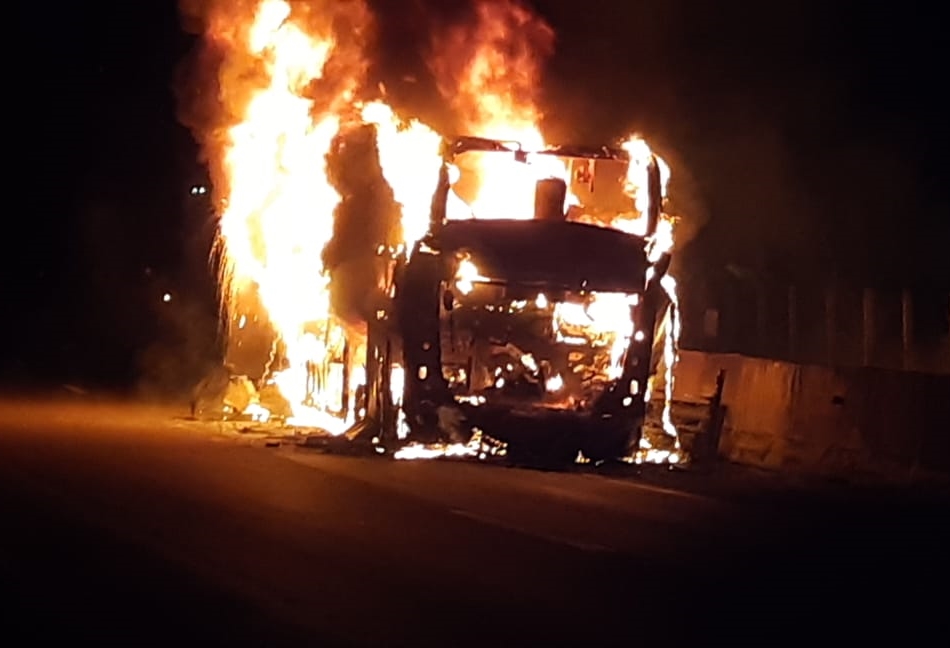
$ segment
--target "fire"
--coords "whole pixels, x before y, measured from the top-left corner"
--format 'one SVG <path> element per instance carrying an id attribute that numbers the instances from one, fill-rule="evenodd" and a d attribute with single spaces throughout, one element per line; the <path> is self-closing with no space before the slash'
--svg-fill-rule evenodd
<path id="1" fill-rule="evenodd" d="M 655 449 L 646 437 L 641 438 L 641 453 L 636 457 L 637 463 L 677 463 L 682 459 L 681 446 L 677 429 L 672 420 L 672 407 L 675 367 L 678 360 L 678 347 L 681 330 L 679 307 L 675 278 L 667 273 L 660 280 L 660 286 L 668 297 L 669 304 L 663 323 L 664 344 L 662 362 L 664 374 L 661 417 L 662 431 L 673 440 L 673 451 Z M 632 216 L 620 216 L 612 222 L 610 226 L 642 236 L 646 234 L 647 214 L 649 209 L 648 176 L 650 164 L 657 164 L 661 186 L 661 199 L 665 202 L 670 175 L 670 168 L 662 158 L 654 153 L 641 137 L 634 135 L 625 141 L 622 147 L 630 156 L 624 191 L 634 200 L 635 212 Z M 648 257 L 651 262 L 657 262 L 663 255 L 671 252 L 674 244 L 674 230 L 675 220 L 664 212 L 662 203 L 656 230 L 648 244 Z M 652 379 L 645 395 L 648 403 L 653 398 L 653 383 Z M 652 270 L 647 279 L 652 280 Z"/>
<path id="2" fill-rule="evenodd" d="M 677 430 L 671 419 L 671 410 L 675 375 L 674 371 L 678 358 L 677 348 L 681 330 L 678 298 L 676 291 L 676 280 L 670 275 L 666 275 L 661 280 L 661 284 L 670 300 L 670 304 L 664 324 L 664 363 L 665 369 L 664 402 L 662 414 L 662 424 L 665 432 L 676 439 L 676 448 L 679 449 L 679 443 Z"/>
<path id="3" fill-rule="evenodd" d="M 319 4 L 274 0 L 235 3 L 214 1 L 205 19 L 205 39 L 218 50 L 216 122 L 198 133 L 211 171 L 220 219 L 219 238 L 225 261 L 222 294 L 230 320 L 238 331 L 259 317 L 273 329 L 275 340 L 262 381 L 282 394 L 292 412 L 288 422 L 342 432 L 354 414 L 347 395 L 365 381 L 358 352 L 331 309 L 332 278 L 322 254 L 333 237 L 335 213 L 342 199 L 327 175 L 327 156 L 343 126 L 354 121 L 375 125 L 380 168 L 401 210 L 402 248 L 407 254 L 428 229 L 430 205 L 441 165 L 441 135 L 417 120 L 400 118 L 385 101 L 362 102 L 359 97 L 367 66 L 362 38 L 370 18 L 363 0 Z M 440 91 L 457 116 L 456 132 L 509 142 L 524 155 L 477 154 L 449 169 L 454 185 L 448 217 L 533 218 L 536 180 L 553 177 L 571 181 L 571 169 L 556 156 L 531 154 L 545 148 L 539 94 L 542 61 L 552 50 L 554 33 L 546 23 L 517 0 L 479 0 L 471 22 L 447 31 L 435 39 L 430 65 Z M 624 187 L 631 209 L 605 225 L 643 236 L 651 207 L 646 189 L 650 165 L 659 165 L 664 197 L 671 170 L 640 137 L 630 137 L 622 146 L 630 156 Z M 583 314 L 614 336 L 611 371 L 615 373 L 630 335 L 643 335 L 630 326 L 628 295 L 598 295 Z M 664 430 L 676 438 L 669 411 L 680 322 L 671 310 L 666 329 Z M 661 214 L 658 230 L 648 245 L 653 262 L 673 247 L 673 219 Z M 477 267 L 463 260 L 457 279 L 463 288 L 480 279 Z M 483 450 L 471 445 L 442 447 L 435 455 L 480 454 Z M 394 402 L 402 398 L 403 369 L 395 367 L 391 379 Z M 257 401 L 244 413 L 261 422 L 273 415 Z M 547 389 L 555 393 L 563 387 L 561 375 L 548 378 Z M 665 276 L 663 285 L 675 307 L 675 281 Z M 402 456 L 429 456 L 434 452 L 406 448 Z M 538 294 L 536 307 L 548 309 L 548 298 Z M 565 208 L 578 201 L 569 191 Z M 534 358 L 521 358 L 529 369 Z"/>
<path id="4" fill-rule="evenodd" d="M 257 302 L 276 338 L 264 379 L 279 390 L 292 411 L 291 421 L 341 431 L 337 418 L 325 416 L 333 374 L 326 365 L 339 355 L 341 334 L 330 313 L 330 278 L 323 265 L 322 253 L 333 234 L 333 218 L 340 196 L 327 178 L 326 158 L 346 111 L 350 109 L 365 68 L 357 29 L 342 39 L 338 24 L 365 22 L 367 13 L 362 2 L 349 2 L 318 12 L 310 5 L 279 0 L 264 0 L 248 3 L 212 3 L 205 20 L 206 40 L 222 51 L 218 75 L 218 111 L 225 128 L 199 134 L 214 178 L 219 214 L 219 243 L 224 253 L 223 300 L 232 320 L 241 330 L 254 313 L 241 312 Z M 267 420 L 257 403 L 254 412 L 244 412 L 257 420 Z"/>
<path id="5" fill-rule="evenodd" d="M 408 251 L 424 235 L 429 224 L 429 211 L 442 161 L 440 154 L 441 136 L 424 124 L 416 120 L 401 121 L 389 106 L 381 102 L 374 102 L 363 107 L 361 114 L 363 121 L 376 125 L 380 162 L 385 179 L 392 189 L 395 199 L 401 208 L 401 220 L 404 243 Z"/>
<path id="6" fill-rule="evenodd" d="M 459 263 L 456 274 L 456 285 L 463 294 L 469 294 L 474 288 L 474 283 L 482 279 L 476 265 L 472 262 L 470 258 L 462 258 Z"/>
<path id="7" fill-rule="evenodd" d="M 449 443 L 427 444 L 411 443 L 404 446 L 395 452 L 393 457 L 398 460 L 432 459 L 443 458 L 476 458 L 480 460 L 484 460 L 490 457 L 504 457 L 507 453 L 506 445 L 488 437 L 480 430 L 476 428 L 468 443 Z"/>
<path id="8" fill-rule="evenodd" d="M 459 116 L 458 132 L 511 142 L 513 151 L 518 147 L 527 152 L 542 150 L 546 145 L 539 126 L 543 116 L 538 105 L 542 59 L 552 51 L 554 31 L 535 14 L 518 2 L 481 0 L 476 6 L 473 22 L 450 30 L 436 39 L 434 56 L 430 64 L 442 94 Z M 535 180 L 549 177 L 567 178 L 567 170 L 562 162 L 548 156 L 528 156 L 524 162 L 516 161 L 513 156 L 471 155 L 461 170 L 462 182 L 469 181 L 467 201 L 475 218 L 506 218 L 529 219 L 533 217 Z"/>

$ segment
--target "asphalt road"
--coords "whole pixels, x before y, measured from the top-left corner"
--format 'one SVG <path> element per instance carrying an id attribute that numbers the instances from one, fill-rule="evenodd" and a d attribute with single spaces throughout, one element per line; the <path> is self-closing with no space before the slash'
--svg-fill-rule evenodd
<path id="1" fill-rule="evenodd" d="M 758 493 L 751 482 L 743 498 L 708 497 L 694 483 L 690 493 L 657 488 L 637 479 L 560 473 L 440 461 L 401 462 L 379 458 L 327 455 L 291 446 L 267 447 L 261 440 L 175 417 L 182 412 L 145 406 L 9 400 L 0 404 L 0 568 L 4 635 L 15 645 L 91 640 L 96 645 L 594 645 L 762 643 L 898 638 L 904 643 L 946 630 L 947 508 L 941 498 L 910 492 Z"/>

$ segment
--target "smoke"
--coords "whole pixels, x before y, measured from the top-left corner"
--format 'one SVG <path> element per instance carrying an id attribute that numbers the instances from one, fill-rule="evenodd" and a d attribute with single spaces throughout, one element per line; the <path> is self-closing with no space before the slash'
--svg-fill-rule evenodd
<path id="1" fill-rule="evenodd" d="M 135 357 L 135 387 L 139 396 L 157 400 L 173 399 L 180 402 L 190 396 L 193 387 L 215 367 L 222 364 L 224 337 L 222 327 L 226 323 L 219 310 L 218 256 L 207 257 L 215 239 L 216 218 L 205 195 L 197 196 L 189 193 L 181 201 L 181 210 L 185 218 L 178 237 L 183 254 L 173 268 L 146 268 L 141 297 L 146 301 L 148 318 L 148 341 Z"/>
<path id="2" fill-rule="evenodd" d="M 657 142 L 653 140 L 649 140 L 653 149 L 671 168 L 671 173 L 667 191 L 668 197 L 663 209 L 667 214 L 675 219 L 675 240 L 674 255 L 685 250 L 708 222 L 709 216 L 700 185 L 692 173 L 688 160 L 679 151 L 662 141 Z"/>
<path id="3" fill-rule="evenodd" d="M 313 101 L 313 112 L 315 116 L 341 113 L 346 111 L 363 86 L 370 65 L 366 52 L 374 37 L 375 21 L 364 0 L 305 0 L 292 3 L 294 20 L 309 34 L 320 34 L 332 39 L 333 49 L 319 77 L 313 79 L 301 95 Z"/>
<path id="4" fill-rule="evenodd" d="M 383 297 L 380 286 L 382 269 L 378 246 L 395 247 L 400 241 L 400 211 L 391 189 L 384 179 L 379 161 L 375 126 L 354 124 L 343 129 L 336 139 L 327 157 L 328 178 L 342 197 L 334 213 L 334 230 L 332 239 L 324 250 L 324 263 L 333 279 L 330 285 L 331 303 L 335 313 L 352 327 L 360 327 L 372 314 Z"/>
<path id="5" fill-rule="evenodd" d="M 199 147 L 201 161 L 207 164 L 211 180 L 214 204 L 221 204 L 229 192 L 228 179 L 223 166 L 215 157 L 227 145 L 229 129 L 238 123 L 256 88 L 266 83 L 260 60 L 248 54 L 240 45 L 242 35 L 236 32 L 246 28 L 241 21 L 227 20 L 229 16 L 254 12 L 258 0 L 180 0 L 183 27 L 186 31 L 200 36 L 193 50 L 178 69 L 174 83 L 179 121 L 191 131 Z M 260 79 L 259 83 L 228 84 L 229 78 Z"/>
<path id="6" fill-rule="evenodd" d="M 235 2 L 224 0 L 187 0 L 180 5 L 185 28 L 201 36 L 191 56 L 182 64 L 176 81 L 179 120 L 191 129 L 211 176 L 213 206 L 219 217 L 237 231 L 237 237 L 217 238 L 212 253 L 227 260 L 221 267 L 222 321 L 228 331 L 228 360 L 247 375 L 257 375 L 271 363 L 273 329 L 295 325 L 285 319 L 296 314 L 293 305 L 282 302 L 284 319 L 270 323 L 261 298 L 274 299 L 274 291 L 258 296 L 259 276 L 246 275 L 248 268 L 269 267 L 304 246 L 312 271 L 330 234 L 333 203 L 329 192 L 307 191 L 306 169 L 320 175 L 322 164 L 315 164 L 332 135 L 311 137 L 300 152 L 293 147 L 311 134 L 302 121 L 283 122 L 285 114 L 275 113 L 274 119 L 260 119 L 261 109 L 274 109 L 273 104 L 254 104 L 258 117 L 250 137 L 246 129 L 238 133 L 235 126 L 245 126 L 251 103 L 266 93 L 284 93 L 280 108 L 293 107 L 296 98 L 306 99 L 313 125 L 333 125 L 351 110 L 365 81 L 368 65 L 365 50 L 373 36 L 373 21 L 364 0 L 259 0 Z M 359 271 L 349 270 L 351 261 L 339 245 L 352 246 L 354 255 L 361 255 L 360 241 L 341 224 L 338 246 L 326 253 L 340 275 L 335 297 L 340 315 L 355 317 L 360 310 L 348 301 L 346 285 L 366 285 Z M 270 236 L 276 227 L 298 227 L 302 216 L 322 225 L 300 241 L 276 241 Z M 246 172 L 255 159 L 274 154 L 267 144 L 274 144 L 281 170 L 264 178 Z M 312 204 L 287 205 L 274 209 L 274 196 L 288 196 L 295 189 Z M 263 191 L 250 196 L 229 184 L 235 177 L 262 184 Z M 350 178 L 336 176 L 345 198 L 356 191 Z M 342 211 L 338 222 L 353 222 L 348 205 Z M 235 244 L 242 250 L 232 258 L 224 248 Z M 308 277 L 287 275 L 285 281 L 306 281 Z M 283 183 L 289 176 L 296 182 L 290 189 Z M 261 150 L 254 151 L 256 141 L 265 144 Z M 231 267 L 227 261 L 239 261 L 241 267 Z M 374 229 L 363 222 L 362 231 Z"/>
<path id="7" fill-rule="evenodd" d="M 220 205 L 231 192 L 221 153 L 227 150 L 232 127 L 240 123 L 254 94 L 269 83 L 265 59 L 248 51 L 250 20 L 264 3 L 260 0 L 179 0 L 184 30 L 201 36 L 192 52 L 178 69 L 174 83 L 178 118 L 192 133 L 200 147 L 201 161 L 208 165 L 212 184 L 214 204 Z M 356 97 L 365 79 L 368 63 L 364 53 L 374 33 L 372 15 L 363 0 L 289 0 L 290 18 L 309 33 L 323 36 L 333 42 L 333 48 L 321 71 L 299 90 L 300 95 L 312 101 L 312 112 L 315 117 L 344 112 Z"/>
<path id="8" fill-rule="evenodd" d="M 410 21 L 422 14 L 429 31 L 418 77 L 428 76 L 441 96 L 440 104 L 451 112 L 454 128 L 488 136 L 509 137 L 491 126 L 532 127 L 542 123 L 544 100 L 541 90 L 544 64 L 554 52 L 555 30 L 522 0 L 476 0 L 457 10 L 445 3 L 416 2 L 407 7 Z M 223 152 L 227 151 L 232 128 L 240 122 L 255 92 L 270 82 L 266 61 L 247 48 L 254 14 L 271 0 L 180 0 L 182 20 L 185 29 L 200 36 L 190 56 L 181 65 L 175 82 L 179 120 L 192 131 L 211 176 L 213 206 L 220 212 L 231 194 Z M 380 263 L 376 248 L 397 244 L 399 211 L 380 169 L 372 128 L 349 125 L 337 137 L 327 157 L 329 179 L 342 198 L 333 217 L 333 235 L 323 253 L 323 262 L 332 275 L 331 300 L 336 313 L 354 325 L 373 311 L 373 296 L 378 294 Z M 364 0 L 289 0 L 291 20 L 304 31 L 333 42 L 328 60 L 297 92 L 311 101 L 314 121 L 331 114 L 347 115 L 356 100 L 366 96 L 371 50 L 386 31 L 400 30 L 404 24 L 377 21 Z M 682 160 L 661 144 L 657 151 L 673 166 L 668 212 L 681 217 L 677 237 L 680 248 L 694 236 L 705 217 L 697 189 Z M 395 13 L 389 6 L 387 20 Z M 643 133 L 653 142 L 650 130 Z"/>
<path id="9" fill-rule="evenodd" d="M 176 295 L 171 303 L 163 303 L 157 296 L 153 299 L 154 339 L 138 356 L 136 369 L 138 374 L 137 390 L 140 396 L 156 400 L 179 399 L 189 396 L 194 386 L 216 366 L 221 365 L 220 337 L 218 333 L 218 319 L 213 311 L 209 313 L 206 302 Z"/>
<path id="10" fill-rule="evenodd" d="M 542 93 L 544 64 L 554 54 L 555 29 L 525 3 L 514 0 L 475 0 L 465 12 L 453 12 L 450 16 L 432 21 L 433 28 L 427 62 L 441 95 L 454 111 L 456 127 L 489 137 L 506 137 L 507 133 L 498 126 L 514 127 L 542 125 L 547 135 L 556 134 L 558 143 L 597 144 L 609 142 L 609 138 L 623 139 L 633 131 L 643 130 L 641 125 L 623 127 L 634 115 L 628 114 L 638 108 L 634 101 L 620 101 L 612 108 L 615 113 L 611 132 L 585 124 L 584 113 L 567 116 L 552 109 L 567 97 L 589 95 L 584 103 L 593 106 L 598 91 L 583 74 L 572 77 L 570 92 L 546 96 Z M 708 220 L 708 213 L 698 184 L 690 172 L 686 156 L 680 155 L 671 141 L 663 141 L 651 128 L 644 137 L 672 168 L 666 211 L 677 218 L 676 247 L 681 251 L 693 240 Z M 616 80 L 618 67 L 612 65 L 609 72 Z M 584 137 L 594 137 L 593 141 L 580 140 Z"/>
<path id="11" fill-rule="evenodd" d="M 435 23 L 427 63 L 442 97 L 455 110 L 457 125 L 463 128 L 484 127 L 502 123 L 533 125 L 540 121 L 541 115 L 537 109 L 540 93 L 541 63 L 554 52 L 554 30 L 538 15 L 518 0 L 478 0 L 473 5 L 469 14 L 443 25 Z M 471 133 L 493 137 L 490 133 Z"/>

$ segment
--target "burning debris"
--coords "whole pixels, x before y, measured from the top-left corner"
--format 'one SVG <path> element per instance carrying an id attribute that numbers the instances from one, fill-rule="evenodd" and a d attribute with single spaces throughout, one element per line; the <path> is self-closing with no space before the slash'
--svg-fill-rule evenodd
<path id="1" fill-rule="evenodd" d="M 224 265 L 221 278 L 231 376 L 204 386 L 220 394 L 222 412 L 322 429 L 332 435 L 369 435 L 379 447 L 400 445 L 395 458 L 504 456 L 522 447 L 554 443 L 563 455 L 676 463 L 684 457 L 670 412 L 679 330 L 674 282 L 668 271 L 675 221 L 662 212 L 670 170 L 639 136 L 617 146 L 588 149 L 549 146 L 542 137 L 536 97 L 541 59 L 552 50 L 553 31 L 518 2 L 476 2 L 473 22 L 451 28 L 434 40 L 429 65 L 460 129 L 476 137 L 447 139 L 419 121 L 402 119 L 383 101 L 361 99 L 367 62 L 363 52 L 372 17 L 362 1 L 312 3 L 272 0 L 194 3 L 216 71 L 216 100 L 200 99 L 190 121 L 212 170 Z M 663 337 L 660 433 L 644 425 L 656 375 L 651 348 Z"/>

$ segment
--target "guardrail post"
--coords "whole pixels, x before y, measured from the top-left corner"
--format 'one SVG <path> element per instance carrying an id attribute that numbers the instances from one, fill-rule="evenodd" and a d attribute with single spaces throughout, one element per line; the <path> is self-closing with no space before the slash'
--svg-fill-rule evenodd
<path id="1" fill-rule="evenodd" d="M 837 296 L 835 286 L 827 286 L 825 293 L 825 333 L 826 361 L 829 366 L 835 366 L 837 359 L 836 347 L 837 337 Z"/>
<path id="2" fill-rule="evenodd" d="M 902 293 L 902 366 L 904 370 L 911 370 L 913 363 L 912 355 L 913 351 L 913 329 L 914 325 L 913 312 L 913 301 L 911 293 L 908 289 L 904 289 Z"/>
<path id="3" fill-rule="evenodd" d="M 876 313 L 874 292 L 869 288 L 865 288 L 863 294 L 862 306 L 863 318 L 863 337 L 862 360 L 863 366 L 867 367 L 872 365 L 874 359 L 875 337 L 876 333 L 875 328 L 875 317 Z"/>
<path id="4" fill-rule="evenodd" d="M 798 354 L 798 311 L 797 295 L 795 286 L 789 285 L 787 293 L 788 336 L 788 347 L 789 359 L 793 362 L 799 361 Z"/>
<path id="5" fill-rule="evenodd" d="M 722 401 L 726 371 L 720 368 L 716 378 L 716 388 L 709 402 L 709 415 L 704 435 L 703 455 L 701 461 L 705 466 L 712 467 L 717 463 L 719 455 L 719 448 L 722 429 L 724 421 L 724 408 Z"/>

